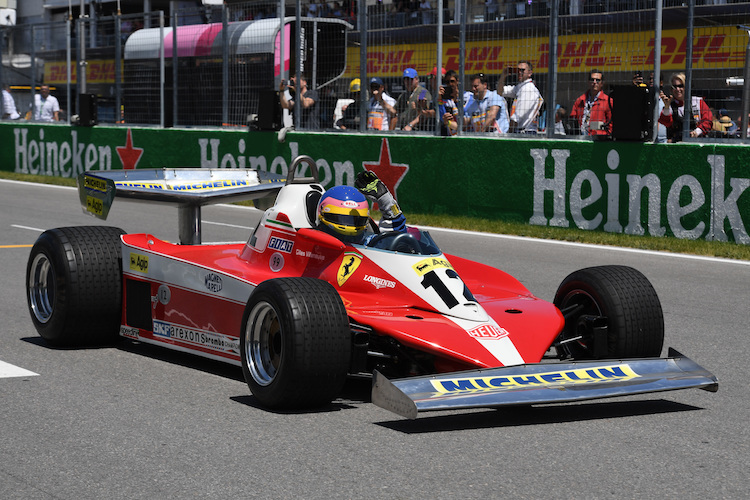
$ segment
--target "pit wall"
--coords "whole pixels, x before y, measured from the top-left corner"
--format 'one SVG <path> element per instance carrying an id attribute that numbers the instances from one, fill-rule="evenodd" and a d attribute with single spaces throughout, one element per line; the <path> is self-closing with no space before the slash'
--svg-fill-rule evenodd
<path id="1" fill-rule="evenodd" d="M 163 129 L 128 127 L 82 127 L 0 122 L 0 171 L 67 177 L 74 177 L 84 171 L 160 167 L 256 168 L 285 175 L 293 158 L 302 153 L 316 159 L 323 185 L 353 184 L 356 174 L 365 168 L 376 172 L 396 195 L 404 212 L 447 214 L 628 234 L 727 241 L 750 245 L 747 222 L 750 218 L 750 147 L 737 144 L 706 144 L 690 143 L 659 145 L 638 143 L 479 137 L 444 138 L 419 136 L 288 132 L 281 142 L 276 132 L 214 129 Z"/>

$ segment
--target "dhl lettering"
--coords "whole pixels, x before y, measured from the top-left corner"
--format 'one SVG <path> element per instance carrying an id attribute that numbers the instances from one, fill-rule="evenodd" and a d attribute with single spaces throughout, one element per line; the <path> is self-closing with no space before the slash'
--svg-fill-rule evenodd
<path id="1" fill-rule="evenodd" d="M 86 79 L 88 83 L 115 83 L 115 60 L 89 60 L 87 63 L 87 70 Z M 49 62 L 44 64 L 44 82 L 52 84 L 68 84 L 68 70 L 66 62 Z M 70 83 L 75 84 L 77 81 L 77 63 L 71 63 L 70 68 Z"/>
<path id="2" fill-rule="evenodd" d="M 628 364 L 619 364 L 599 367 L 590 369 L 580 369 L 524 375 L 517 375 L 498 377 L 476 377 L 434 380 L 430 382 L 437 392 L 444 393 L 473 392 L 485 391 L 505 387 L 515 388 L 572 385 L 586 383 L 594 383 L 614 381 L 624 381 L 640 377 Z"/>
<path id="3" fill-rule="evenodd" d="M 650 32 L 624 32 L 626 33 L 564 35 L 559 38 L 557 70 L 561 72 L 584 72 L 593 68 L 626 71 L 652 66 L 654 61 L 654 43 Z M 520 39 L 467 42 L 466 47 L 466 59 L 464 68 L 466 72 L 500 73 L 505 66 L 514 65 L 521 59 L 531 60 L 536 73 L 545 73 L 549 67 L 549 41 L 545 36 L 529 39 Z M 728 27 L 713 28 L 697 28 L 694 33 L 693 62 L 694 69 L 705 69 L 715 67 L 744 68 L 744 50 L 734 48 L 745 46 L 744 33 Z M 420 74 L 433 68 L 417 62 L 434 58 L 434 44 L 413 44 L 406 47 L 370 46 L 367 58 L 367 71 L 382 77 L 400 77 L 405 67 L 414 67 Z M 662 41 L 662 71 L 684 69 L 686 53 L 686 38 L 684 29 L 664 30 Z M 446 69 L 459 70 L 459 47 L 457 42 L 444 43 L 443 61 Z M 348 57 L 351 62 L 344 75 L 354 79 L 359 76 L 359 47 L 349 48 Z M 529 47 L 536 47 L 536 52 L 529 53 Z M 641 41 L 651 39 L 647 45 Z"/>

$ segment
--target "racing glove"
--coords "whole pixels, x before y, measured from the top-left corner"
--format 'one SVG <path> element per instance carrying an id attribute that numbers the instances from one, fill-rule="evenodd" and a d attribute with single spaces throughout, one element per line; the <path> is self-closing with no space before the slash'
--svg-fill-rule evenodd
<path id="1" fill-rule="evenodd" d="M 377 176 L 374 172 L 365 170 L 359 174 L 355 180 L 355 187 L 367 197 L 377 202 L 383 216 L 379 225 L 382 230 L 390 230 L 400 232 L 407 232 L 406 219 L 395 199 L 386 186 Z"/>
<path id="2" fill-rule="evenodd" d="M 382 181 L 377 176 L 374 172 L 366 170 L 357 175 L 354 185 L 362 194 L 378 203 L 381 212 L 384 218 L 390 220 L 395 219 L 402 215 L 400 208 L 395 199 Z"/>

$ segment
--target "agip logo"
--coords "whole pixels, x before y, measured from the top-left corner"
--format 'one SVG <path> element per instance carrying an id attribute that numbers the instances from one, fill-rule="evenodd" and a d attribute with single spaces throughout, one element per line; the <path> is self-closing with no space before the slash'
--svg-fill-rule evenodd
<path id="1" fill-rule="evenodd" d="M 144 273 L 148 273 L 149 260 L 148 256 L 130 252 L 130 257 L 130 266 L 129 266 L 132 271 L 136 271 Z"/>

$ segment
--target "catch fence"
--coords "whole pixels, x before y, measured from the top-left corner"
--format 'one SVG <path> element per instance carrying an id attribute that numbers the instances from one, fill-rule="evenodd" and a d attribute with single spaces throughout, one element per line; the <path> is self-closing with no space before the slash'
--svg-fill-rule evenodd
<path id="1" fill-rule="evenodd" d="M 65 121 L 78 118 L 79 123 L 146 125 L 165 127 L 231 127 L 276 128 L 293 124 L 299 129 L 338 130 L 335 119 L 339 98 L 361 104 L 351 133 L 367 133 L 366 101 L 371 77 L 382 79 L 386 92 L 395 98 L 406 92 L 403 72 L 413 67 L 426 89 L 436 95 L 444 82 L 428 76 L 437 66 L 456 72 L 460 88 L 457 99 L 470 99 L 471 75 L 482 73 L 495 91 L 505 68 L 512 70 L 503 83 L 514 84 L 516 66 L 525 60 L 533 69 L 533 79 L 545 102 L 539 117 L 539 133 L 552 138 L 555 112 L 560 106 L 569 112 L 573 103 L 589 86 L 589 74 L 596 69 L 605 76 L 604 92 L 612 94 L 621 114 L 634 115 L 643 140 L 654 138 L 653 109 L 659 84 L 649 88 L 649 76 L 662 74 L 664 91 L 670 93 L 671 73 L 685 72 L 689 92 L 705 99 L 718 123 L 723 113 L 739 127 L 731 133 L 719 122 L 710 138 L 731 141 L 743 136 L 742 118 L 748 116 L 748 100 L 743 94 L 747 50 L 750 42 L 750 3 L 705 4 L 647 0 L 551 1 L 502 2 L 470 0 L 411 2 L 361 0 L 326 3 L 299 1 L 293 2 L 254 2 L 225 4 L 222 8 L 185 10 L 75 19 L 62 23 L 0 27 L 0 81 L 9 84 L 17 106 L 24 115 L 42 81 L 50 85 L 62 108 Z M 283 82 L 300 70 L 317 94 L 315 122 L 279 111 L 278 95 Z M 418 134 L 439 134 L 438 121 L 427 113 Z M 633 75 L 641 71 L 646 86 L 633 98 Z M 579 137 L 578 122 L 568 119 L 563 121 L 568 136 Z M 365 83 L 360 93 L 350 93 L 350 85 L 355 78 Z M 89 100 L 93 94 L 97 102 L 92 120 Z M 429 100 L 419 106 L 434 106 Z"/>

